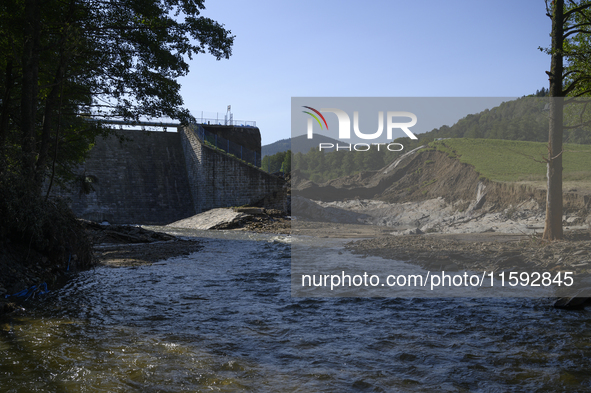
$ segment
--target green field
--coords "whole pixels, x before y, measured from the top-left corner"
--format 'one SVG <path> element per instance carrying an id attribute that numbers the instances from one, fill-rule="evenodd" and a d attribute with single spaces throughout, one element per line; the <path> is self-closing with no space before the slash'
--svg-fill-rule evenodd
<path id="1" fill-rule="evenodd" d="M 462 162 L 472 165 L 480 175 L 490 180 L 501 182 L 516 182 L 529 184 L 536 187 L 545 187 L 546 181 L 546 165 L 542 158 L 547 156 L 547 143 L 503 140 L 458 138 L 441 140 L 430 143 L 430 147 L 446 153 L 451 157 L 456 157 Z M 591 190 L 591 145 L 569 144 L 564 144 L 563 161 L 563 173 L 564 189 L 580 189 Z"/>

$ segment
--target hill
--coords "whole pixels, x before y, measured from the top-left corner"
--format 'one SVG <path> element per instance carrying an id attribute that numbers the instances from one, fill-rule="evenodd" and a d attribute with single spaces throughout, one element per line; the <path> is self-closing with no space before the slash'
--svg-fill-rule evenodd
<path id="1" fill-rule="evenodd" d="M 505 140 L 506 142 L 501 149 L 506 149 L 510 145 L 515 149 L 520 149 L 520 143 L 527 141 L 546 143 L 548 138 L 548 99 L 546 90 L 542 89 L 533 95 L 506 102 L 494 108 L 466 116 L 450 127 L 445 125 L 422 134 L 417 134 L 418 140 L 410 140 L 406 138 L 398 138 L 393 141 L 404 145 L 404 151 L 398 152 L 378 151 L 360 152 L 331 152 L 320 158 L 316 152 L 308 152 L 302 157 L 294 156 L 293 168 L 301 171 L 303 175 L 318 183 L 325 181 L 366 171 L 378 170 L 407 152 L 440 139 L 450 139 L 469 138 L 477 140 Z M 566 128 L 564 132 L 564 143 L 591 144 L 591 130 L 584 128 Z M 565 119 L 578 123 L 579 116 L 575 114 L 576 107 L 568 106 L 565 110 Z M 522 152 L 526 155 L 535 155 L 535 159 L 540 160 L 545 147 L 535 151 Z M 543 169 L 539 169 L 535 176 L 535 184 L 540 183 Z M 530 160 L 530 165 L 536 161 Z"/>
<path id="2" fill-rule="evenodd" d="M 316 133 L 312 139 L 308 139 L 306 135 L 301 135 L 294 138 L 283 139 L 267 145 L 262 146 L 261 151 L 263 157 L 273 155 L 280 152 L 284 152 L 291 149 L 293 154 L 300 153 L 306 154 L 312 147 L 318 147 L 318 143 L 343 143 L 336 140 Z"/>
<path id="3" fill-rule="evenodd" d="M 467 115 L 452 126 L 443 126 L 422 134 L 417 135 L 419 139 L 408 144 L 409 149 L 428 143 L 440 138 L 456 138 L 499 139 L 519 141 L 527 141 L 548 142 L 548 113 L 547 109 L 548 97 L 543 97 L 539 96 L 526 96 L 512 101 L 504 102 L 499 106 L 474 114 Z M 591 144 L 591 130 L 584 128 L 564 129 L 563 143 Z M 565 109 L 565 119 L 572 118 L 574 124 L 578 123 L 578 108 L 568 105 Z"/>
<path id="4" fill-rule="evenodd" d="M 263 145 L 261 148 L 261 153 L 262 157 L 269 156 L 273 155 L 277 153 L 286 151 L 291 149 L 291 138 L 286 138 L 288 139 L 283 139 L 267 145 Z"/>

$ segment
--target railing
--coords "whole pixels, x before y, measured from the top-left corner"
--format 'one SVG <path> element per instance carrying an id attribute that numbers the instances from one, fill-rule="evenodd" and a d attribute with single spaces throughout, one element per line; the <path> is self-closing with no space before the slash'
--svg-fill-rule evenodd
<path id="1" fill-rule="evenodd" d="M 196 119 L 197 124 L 208 125 L 234 126 L 251 127 L 256 127 L 256 121 L 234 120 L 221 119 L 217 118 L 216 119 L 212 118 L 205 118 L 201 117 Z"/>
<path id="2" fill-rule="evenodd" d="M 193 124 L 191 128 L 199 140 L 206 145 L 210 145 L 238 158 L 257 167 L 261 167 L 261 158 L 259 154 L 236 143 L 226 139 L 206 130 L 199 124 Z"/>

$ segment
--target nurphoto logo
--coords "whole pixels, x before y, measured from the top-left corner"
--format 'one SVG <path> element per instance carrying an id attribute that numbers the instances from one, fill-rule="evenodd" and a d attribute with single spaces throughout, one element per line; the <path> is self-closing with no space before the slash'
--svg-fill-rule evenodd
<path id="1" fill-rule="evenodd" d="M 313 133 L 314 119 L 322 129 L 329 130 L 327 121 L 322 112 L 334 113 L 337 117 L 338 121 L 338 140 L 351 139 L 351 123 L 349 115 L 343 110 L 335 108 L 321 108 L 320 110 L 307 106 L 302 106 L 308 110 L 301 111 L 311 116 L 307 122 L 307 139 L 313 139 Z M 407 136 L 414 140 L 419 139 L 408 129 L 417 123 L 417 116 L 411 112 L 401 111 L 388 111 L 385 116 L 386 120 L 386 135 L 389 140 L 393 140 L 393 129 L 401 129 Z M 378 129 L 375 133 L 362 133 L 359 127 L 359 111 L 353 111 L 353 131 L 358 138 L 365 140 L 374 140 L 382 136 L 384 128 L 384 111 L 378 111 Z M 336 150 L 344 150 L 367 151 L 372 147 L 366 143 L 358 143 L 353 145 L 349 144 L 344 146 L 337 144 Z M 399 151 L 403 150 L 403 146 L 399 143 L 391 143 L 386 146 L 389 151 Z M 334 144 L 330 143 L 319 143 L 319 150 L 335 148 Z M 395 121 L 400 118 L 408 118 L 411 120 L 405 122 Z"/>

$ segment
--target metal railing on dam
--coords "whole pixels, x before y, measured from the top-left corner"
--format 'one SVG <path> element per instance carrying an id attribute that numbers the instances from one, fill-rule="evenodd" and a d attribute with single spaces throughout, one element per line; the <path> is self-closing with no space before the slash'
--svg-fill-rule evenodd
<path id="1" fill-rule="evenodd" d="M 195 119 L 198 124 L 207 125 L 223 125 L 228 126 L 249 127 L 256 127 L 256 121 L 240 120 L 213 118 L 207 118 L 201 117 Z"/>
<path id="2" fill-rule="evenodd" d="M 254 151 L 204 129 L 200 123 L 192 123 L 187 128 L 194 132 L 198 139 L 204 144 L 221 150 L 228 154 L 253 165 L 260 168 L 261 166 L 261 155 Z M 100 120 L 88 119 L 92 122 L 100 122 L 104 124 L 124 126 L 140 126 L 144 131 L 146 127 L 157 127 L 161 128 L 166 132 L 168 127 L 173 128 L 179 128 L 183 126 L 179 123 L 171 122 L 159 122 L 141 121 L 135 122 L 116 120 Z M 245 127 L 253 127 L 249 125 Z"/>

